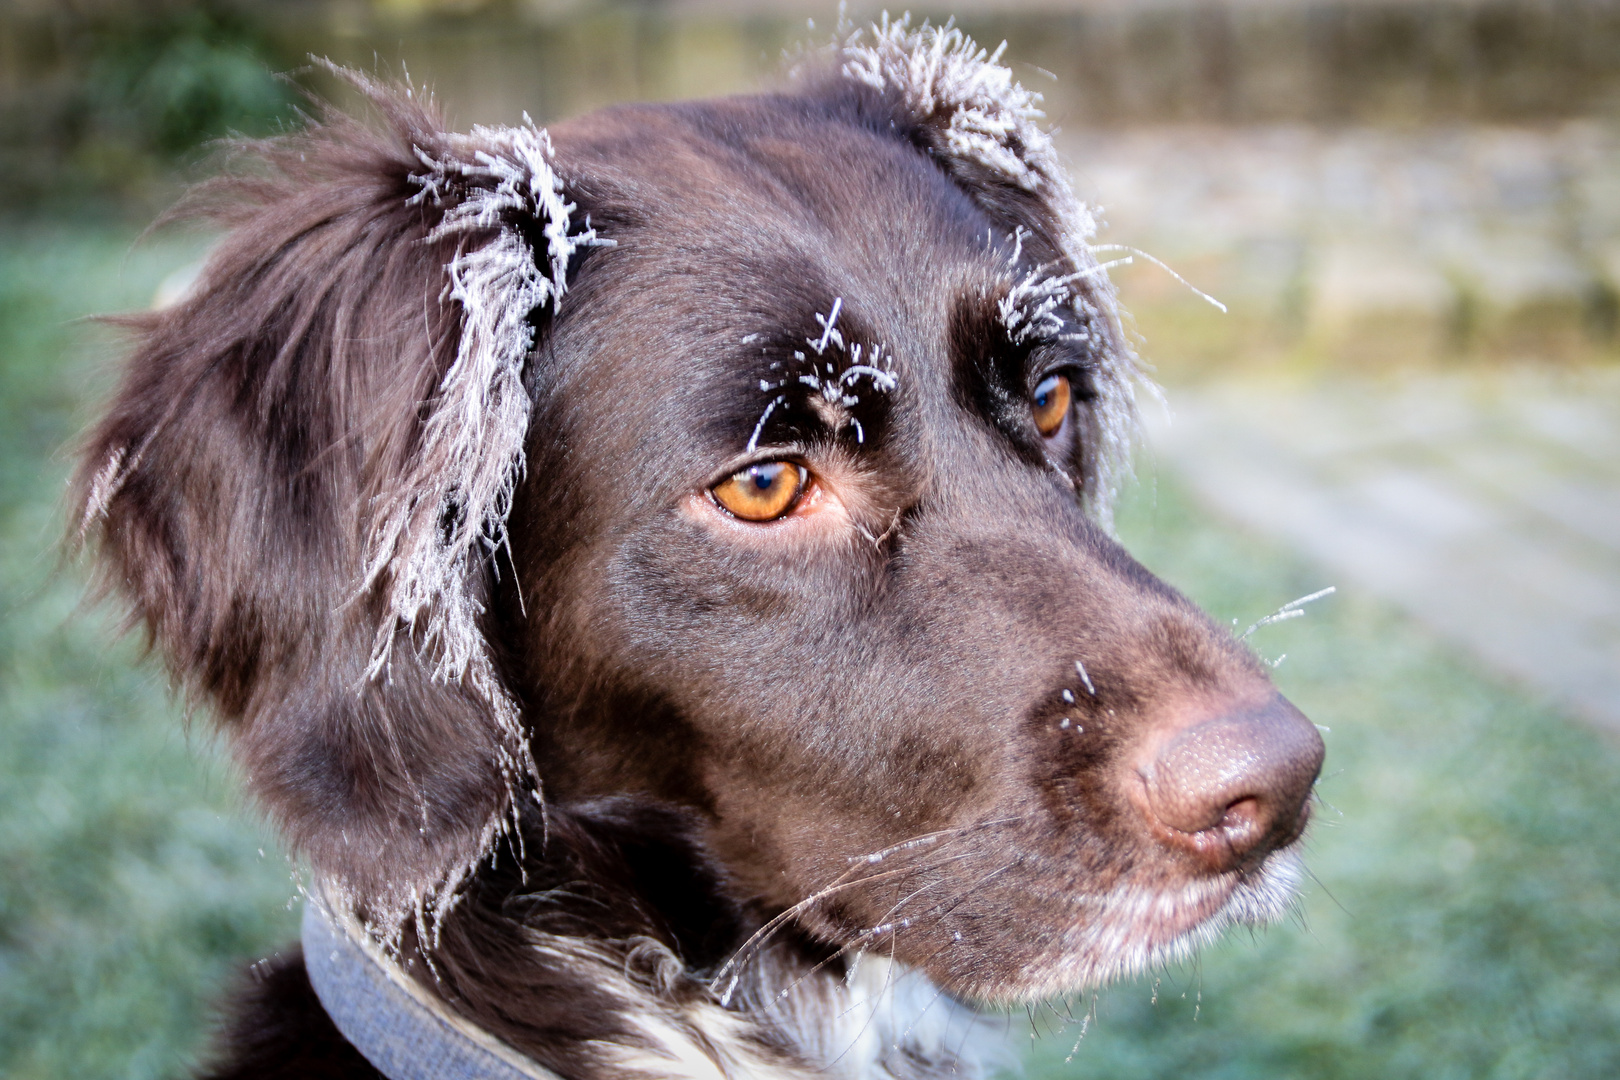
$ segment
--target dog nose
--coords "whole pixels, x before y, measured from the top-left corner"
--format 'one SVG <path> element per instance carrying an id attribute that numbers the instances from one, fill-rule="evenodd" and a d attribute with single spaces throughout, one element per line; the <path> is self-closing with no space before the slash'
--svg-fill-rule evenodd
<path id="1" fill-rule="evenodd" d="M 1254 864 L 1267 853 L 1298 838 L 1307 818 L 1306 802 L 1323 761 L 1325 747 L 1316 726 L 1279 694 L 1258 705 L 1194 719 L 1151 748 L 1137 771 L 1144 782 L 1147 812 L 1156 835 L 1169 845 L 1194 855 L 1217 873 Z"/>

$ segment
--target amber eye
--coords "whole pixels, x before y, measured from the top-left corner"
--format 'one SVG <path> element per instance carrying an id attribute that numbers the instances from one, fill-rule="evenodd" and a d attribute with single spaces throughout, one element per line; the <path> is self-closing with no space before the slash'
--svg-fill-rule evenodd
<path id="1" fill-rule="evenodd" d="M 1049 438 L 1059 431 L 1068 413 L 1071 402 L 1071 388 L 1068 378 L 1060 374 L 1053 374 L 1041 381 L 1036 388 L 1032 403 L 1032 415 L 1037 428 L 1043 437 Z"/>
<path id="2" fill-rule="evenodd" d="M 797 503 L 805 487 L 808 474 L 803 467 L 788 462 L 772 461 L 753 465 L 732 475 L 712 488 L 710 493 L 719 505 L 736 517 L 750 521 L 770 521 L 782 517 Z"/>

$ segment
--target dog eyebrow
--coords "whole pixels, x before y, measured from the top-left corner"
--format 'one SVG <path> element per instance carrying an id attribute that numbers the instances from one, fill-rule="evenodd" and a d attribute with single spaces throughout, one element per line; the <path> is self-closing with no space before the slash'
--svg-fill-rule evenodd
<path id="1" fill-rule="evenodd" d="M 1099 348 L 1106 347 L 1074 310 L 1071 290 L 1081 274 L 1046 273 L 1043 267 L 1020 272 L 1012 271 L 988 288 L 963 292 L 952 313 L 951 349 L 959 362 L 999 359 L 1023 361 L 1002 367 L 1050 367 L 1054 352 L 1063 354 L 1070 365 L 1089 374 L 1100 368 Z"/>
<path id="2" fill-rule="evenodd" d="M 788 321 L 769 330 L 749 332 L 738 339 L 738 344 L 748 347 L 746 377 L 762 397 L 745 446 L 750 453 L 765 443 L 841 438 L 846 432 L 857 446 L 864 446 L 880 431 L 889 395 L 900 383 L 890 350 L 846 314 L 844 298 L 836 295 L 824 309 L 813 313 L 813 324 Z M 765 437 L 776 432 L 798 436 L 796 440 Z"/>
<path id="3" fill-rule="evenodd" d="M 1019 434 L 1027 428 L 1032 384 L 1039 376 L 1061 370 L 1069 372 L 1073 396 L 1089 410 L 1102 395 L 1096 381 L 1102 365 L 1094 335 L 1074 310 L 1066 294 L 1053 304 L 1061 285 L 1044 285 L 1040 273 L 1014 267 L 979 287 L 962 289 L 951 308 L 948 339 L 952 393 L 958 406 L 999 432 L 1019 456 L 1037 465 L 1047 462 L 1044 449 Z"/>

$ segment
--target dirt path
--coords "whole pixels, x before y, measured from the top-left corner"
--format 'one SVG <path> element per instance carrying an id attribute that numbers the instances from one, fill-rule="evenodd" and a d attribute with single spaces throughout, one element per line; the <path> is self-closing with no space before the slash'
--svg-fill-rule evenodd
<path id="1" fill-rule="evenodd" d="M 1620 369 L 1552 373 L 1529 371 L 1411 377 L 1394 383 L 1346 382 L 1288 386 L 1275 381 L 1226 384 L 1171 393 L 1172 416 L 1150 415 L 1151 442 L 1161 468 L 1174 469 L 1208 505 L 1234 520 L 1291 544 L 1354 586 L 1384 597 L 1474 653 L 1497 672 L 1546 693 L 1577 714 L 1620 732 Z"/>

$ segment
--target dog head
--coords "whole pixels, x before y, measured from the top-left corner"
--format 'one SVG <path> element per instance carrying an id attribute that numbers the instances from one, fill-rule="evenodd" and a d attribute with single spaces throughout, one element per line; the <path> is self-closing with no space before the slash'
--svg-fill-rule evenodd
<path id="1" fill-rule="evenodd" d="M 617 796 L 675 809 L 692 820 L 728 891 L 763 919 L 782 915 L 834 945 L 881 946 L 965 996 L 1024 1001 L 1173 956 L 1227 921 L 1273 917 L 1288 900 L 1322 742 L 1244 647 L 1127 556 L 1103 527 L 1129 431 L 1134 368 L 1083 209 L 1071 195 L 1027 91 L 960 33 L 886 24 L 844 44 L 791 94 L 607 111 L 556 127 L 446 132 L 421 101 L 366 84 L 383 124 L 337 119 L 250 151 L 257 165 L 199 194 L 231 229 L 191 297 L 133 322 L 139 340 L 124 386 L 91 441 L 79 482 L 83 524 L 175 673 L 223 719 L 251 785 L 302 855 L 384 923 L 449 897 L 524 804 Z"/>

